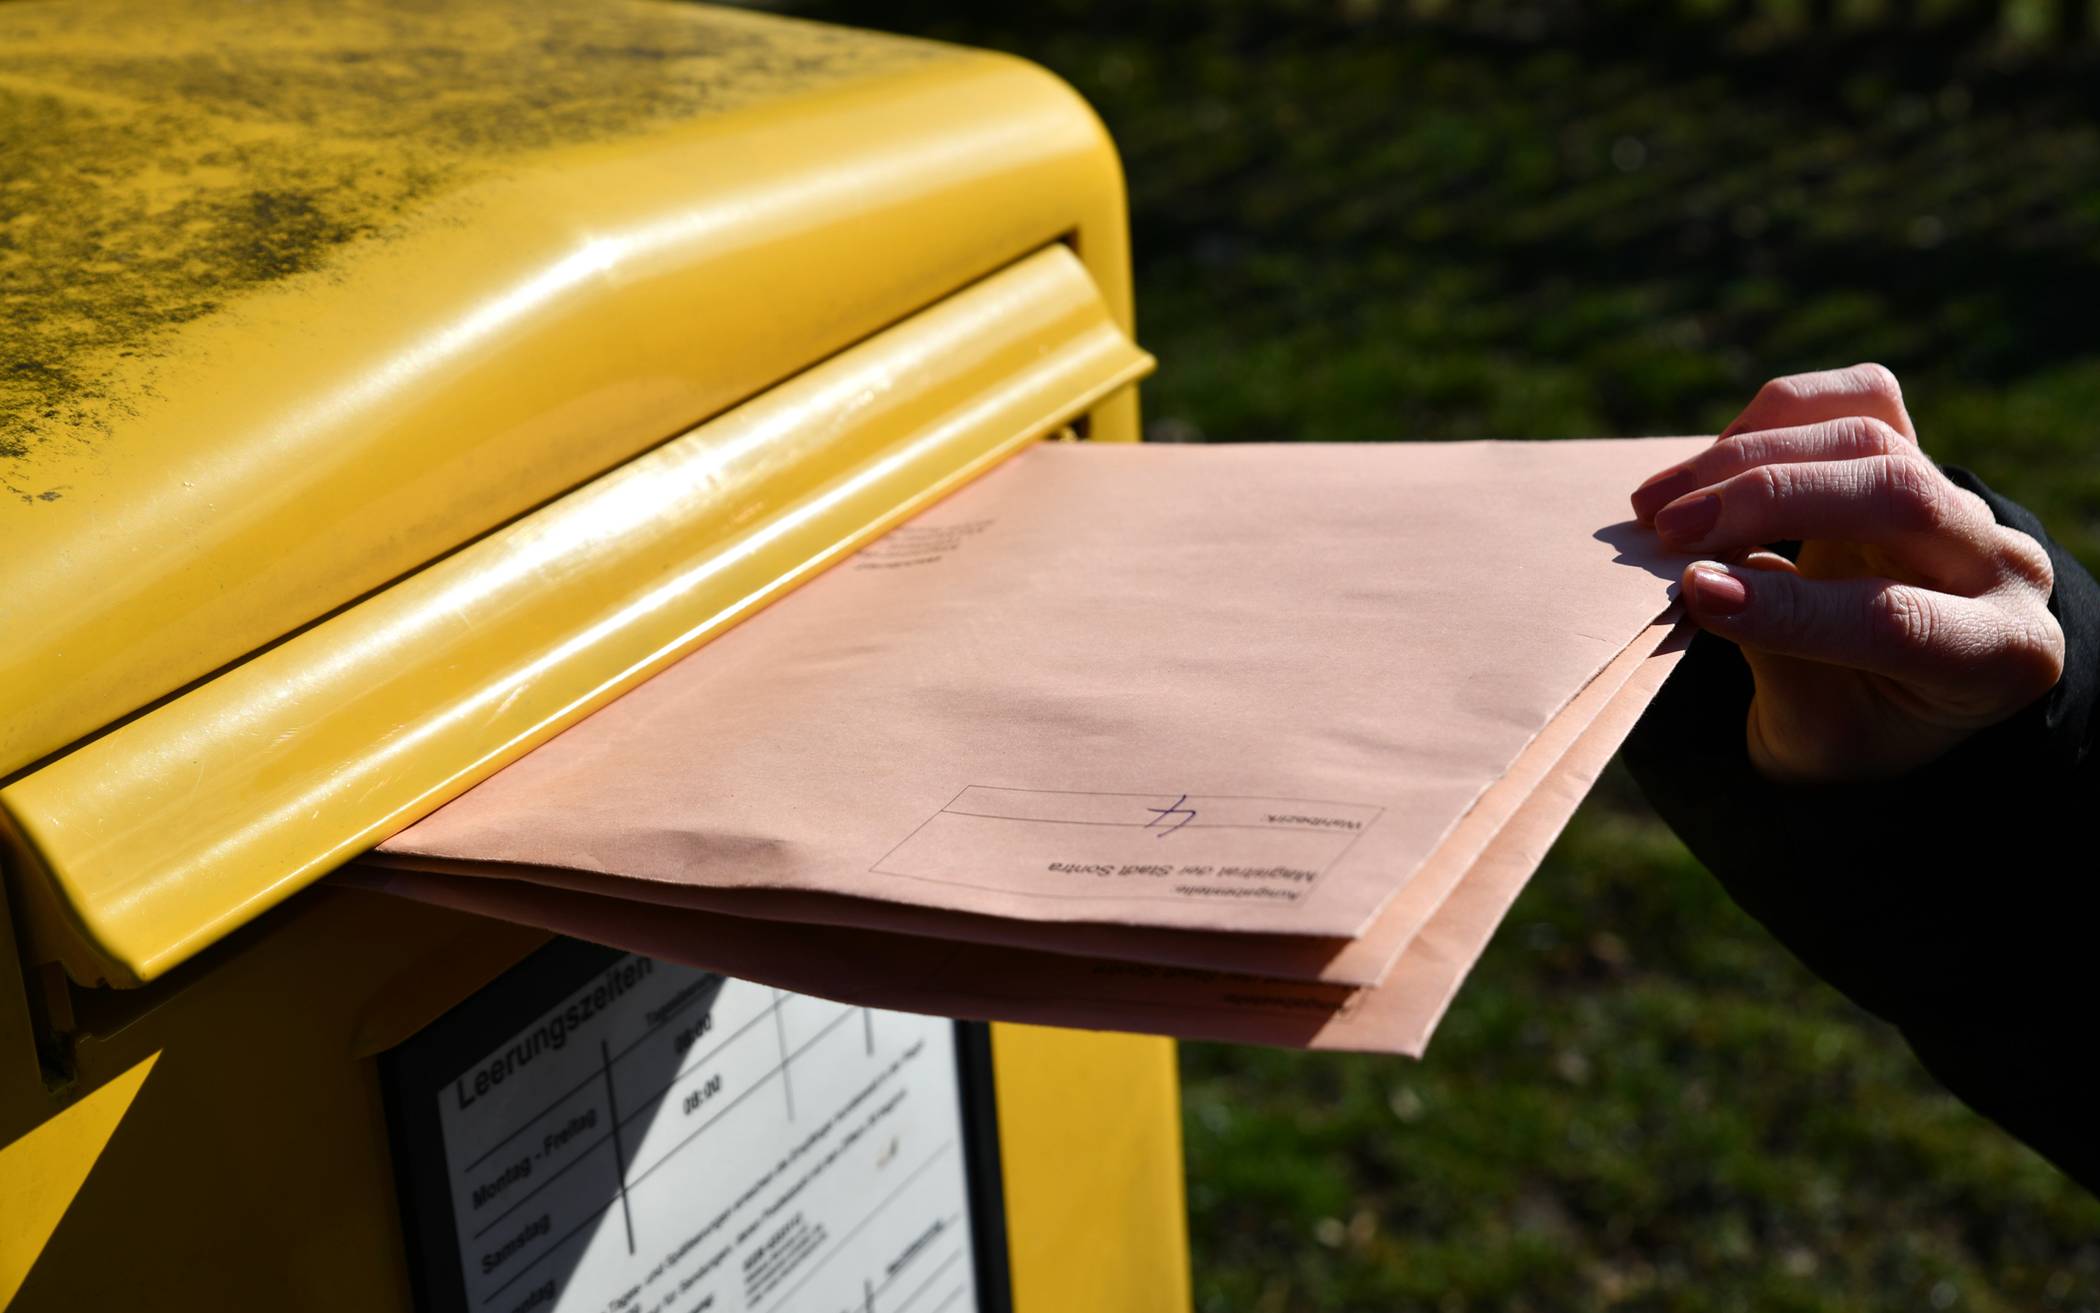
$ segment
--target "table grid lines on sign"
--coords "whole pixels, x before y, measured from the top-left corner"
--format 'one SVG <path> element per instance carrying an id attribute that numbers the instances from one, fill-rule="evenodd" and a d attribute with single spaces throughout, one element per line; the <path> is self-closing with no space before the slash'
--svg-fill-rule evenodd
<path id="1" fill-rule="evenodd" d="M 843 1250 L 849 1241 L 878 1217 L 931 1167 L 956 1148 L 955 1140 L 950 1139 L 940 1144 L 885 1196 L 865 1212 L 852 1228 L 828 1254 L 813 1267 L 773 1306 L 776 1311 L 791 1307 L 790 1301 L 795 1293 L 821 1272 L 825 1262 Z"/>
<path id="2" fill-rule="evenodd" d="M 609 1044 L 601 1039 L 600 1045 L 603 1076 L 611 1124 L 609 1135 L 615 1159 L 616 1178 L 620 1183 L 618 1198 L 622 1208 L 628 1251 L 631 1255 L 635 1251 L 634 1223 L 626 1185 L 626 1159 L 620 1136 L 621 1124 L 616 1094 L 611 1073 L 611 1056 Z"/>
<path id="3" fill-rule="evenodd" d="M 738 1095 L 736 1101 L 684 1138 L 652 1163 L 650 1167 L 637 1173 L 629 1183 L 630 1188 L 640 1184 L 728 1114 L 746 1096 Z M 829 1023 L 802 1045 L 789 1054 L 746 1090 L 746 1094 L 761 1088 L 774 1074 L 785 1073 L 793 1059 L 805 1053 L 850 1018 L 850 1012 Z"/>
<path id="4" fill-rule="evenodd" d="M 514 1139 L 570 1098 L 586 1089 L 600 1077 L 593 1071 L 529 1114 L 512 1130 L 466 1164 L 464 1169 L 471 1171 L 477 1169 Z M 679 1017 L 682 1008 L 666 1011 L 662 1019 L 642 1030 L 634 1039 L 611 1054 L 611 1061 L 617 1063 L 631 1054 Z M 732 1035 L 720 1042 L 724 1045 L 736 1036 Z M 696 1066 L 708 1059 L 696 1059 Z M 708 979 L 717 980 L 721 978 L 710 975 Z M 749 1025 L 764 1019 L 762 1015 Z"/>
<path id="5" fill-rule="evenodd" d="M 678 1083 L 711 1063 L 740 1038 L 767 1020 L 767 1015 L 776 1011 L 783 1001 L 776 990 L 774 1000 L 763 1012 L 745 1023 L 673 1075 L 653 1094 L 645 1098 L 623 1119 L 617 1119 L 615 1128 L 643 1117 Z M 588 1142 L 571 1161 L 524 1194 L 473 1233 L 473 1239 L 480 1239 L 577 1165 L 587 1160 L 591 1151 L 604 1144 L 611 1136 L 605 1136 Z M 542 1107 L 525 1120 L 495 1147 L 500 1147 L 531 1128 L 600 1078 L 595 1071 L 592 1076 L 574 1086 L 558 1099 Z M 644 1036 L 611 1056 L 610 1062 L 615 1063 L 639 1047 L 642 1041 L 677 1019 L 675 1012 L 647 1031 Z M 469 1164 L 469 1171 L 483 1162 L 496 1150 L 492 1149 Z"/>
<path id="6" fill-rule="evenodd" d="M 775 1075 L 785 1077 L 794 1059 L 807 1052 L 852 1017 L 850 1010 L 831 1021 L 796 1049 L 787 1053 L 720 1110 L 644 1168 L 629 1174 L 633 1164 L 620 1167 L 619 1188 L 560 1238 L 517 1269 L 507 1280 L 484 1296 L 481 1302 L 485 1305 L 510 1288 L 616 1204 L 624 1201 L 629 1193 L 744 1104 L 751 1095 L 763 1088 Z M 777 1015 L 788 996 L 777 995 L 767 1010 Z M 593 1142 L 592 1148 L 604 1145 L 615 1137 L 609 1135 Z M 578 1162 L 588 1156 L 588 1149 L 578 1154 Z M 630 1229 L 629 1240 L 631 1251 L 634 1239 Z"/>
<path id="7" fill-rule="evenodd" d="M 772 990 L 774 1000 L 773 1013 L 776 1035 L 780 1048 L 782 1065 L 781 1069 L 787 1116 L 790 1121 L 794 1120 L 794 1101 L 791 1074 L 788 1069 L 789 1058 L 783 1013 L 780 1005 L 783 997 L 780 990 Z"/>
<path id="8" fill-rule="evenodd" d="M 436 1313 L 683 1313 L 702 1308 L 718 1313 L 926 1313 L 937 1308 L 1004 1310 L 1003 1221 L 976 1173 L 985 1151 L 972 1131 L 989 1106 L 990 1054 L 980 1030 L 942 1019 L 849 1004 L 568 941 L 552 946 L 486 991 L 483 1003 L 430 1030 L 428 1076 L 412 1075 L 432 1116 L 428 1132 L 448 1204 L 441 1217 L 451 1269 L 418 1297 Z"/>
<path id="9" fill-rule="evenodd" d="M 955 1249 L 929 1274 L 921 1282 L 894 1311 L 894 1313 L 909 1313 L 920 1297 L 946 1276 L 966 1256 L 961 1249 Z M 871 1312 L 874 1308 L 873 1291 L 868 1305 Z"/>

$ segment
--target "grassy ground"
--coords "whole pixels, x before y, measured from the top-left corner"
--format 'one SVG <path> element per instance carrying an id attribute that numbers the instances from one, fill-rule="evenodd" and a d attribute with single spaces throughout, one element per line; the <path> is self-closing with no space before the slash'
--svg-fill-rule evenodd
<path id="1" fill-rule="evenodd" d="M 2013 3 L 1986 19 L 1946 4 L 1480 5 L 1331 4 L 792 5 L 798 12 L 1016 50 L 1055 68 L 1095 101 L 1123 147 L 1131 178 L 1142 338 L 1163 360 L 1146 400 L 1151 437 L 1173 440 L 1453 438 L 1712 431 L 1770 374 L 1873 357 L 1903 375 L 1928 446 L 2027 501 L 2090 560 L 2100 560 L 2100 349 L 2090 311 L 2100 297 L 2100 61 L 2048 47 L 2051 6 Z M 2100 1206 L 1935 1088 L 1896 1038 L 1812 979 L 1733 907 L 1619 778 L 1600 788 L 1516 908 L 1422 1064 L 1190 1045 L 1182 1050 L 1198 1306 L 1209 1310 L 2100 1308 Z"/>

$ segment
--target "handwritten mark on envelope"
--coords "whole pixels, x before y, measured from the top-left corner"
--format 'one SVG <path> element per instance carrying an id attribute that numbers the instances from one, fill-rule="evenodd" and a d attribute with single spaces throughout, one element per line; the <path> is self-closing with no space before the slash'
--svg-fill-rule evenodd
<path id="1" fill-rule="evenodd" d="M 1045 899 L 1110 897 L 1137 900 L 1234 900 L 1291 903 L 1300 899 L 1384 812 L 1372 805 L 1288 798 L 1061 790 L 971 785 L 870 868 L 878 874 L 981 888 L 987 876 Z"/>

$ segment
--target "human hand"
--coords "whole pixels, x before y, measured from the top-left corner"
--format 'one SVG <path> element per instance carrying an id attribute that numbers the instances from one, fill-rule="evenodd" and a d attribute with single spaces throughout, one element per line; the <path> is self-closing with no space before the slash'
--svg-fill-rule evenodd
<path id="1" fill-rule="evenodd" d="M 1701 627 L 1740 645 L 1756 680 L 1745 732 L 1750 759 L 1769 778 L 1806 781 L 1892 776 L 1932 761 L 1974 733 L 2010 717 L 2053 688 L 2064 667 L 2064 635 L 2047 606 L 2054 584 L 2050 558 L 2035 538 L 1998 524 L 1984 500 L 1952 483 L 1922 452 L 1895 377 L 1879 364 L 1773 379 L 1705 452 L 1649 478 L 1631 497 L 1636 516 L 1673 548 L 1713 557 L 1686 568 L 1681 590 L 1689 614 Z M 1803 544 L 1794 563 L 1764 548 L 1786 539 Z"/>

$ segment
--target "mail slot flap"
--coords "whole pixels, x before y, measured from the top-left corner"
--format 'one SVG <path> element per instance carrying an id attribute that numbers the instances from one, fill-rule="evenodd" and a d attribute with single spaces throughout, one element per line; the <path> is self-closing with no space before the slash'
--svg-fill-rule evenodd
<path id="1" fill-rule="evenodd" d="M 658 3 L 299 4 L 262 18 L 247 4 L 198 0 L 144 6 L 0 5 L 0 70 L 22 115 L 9 163 L 33 184 L 9 193 L 11 255 L 0 402 L 0 779 L 223 667 L 1053 240 L 1077 232 L 1092 267 L 1122 260 L 1117 165 L 1097 121 L 1057 80 L 1013 58 L 769 17 Z"/>
<path id="2" fill-rule="evenodd" d="M 33 947 L 82 983 L 132 984 L 153 978 L 712 637 L 887 527 L 1033 440 L 1057 429 L 1150 369 L 1071 250 L 1054 244 L 0 788 Z"/>

